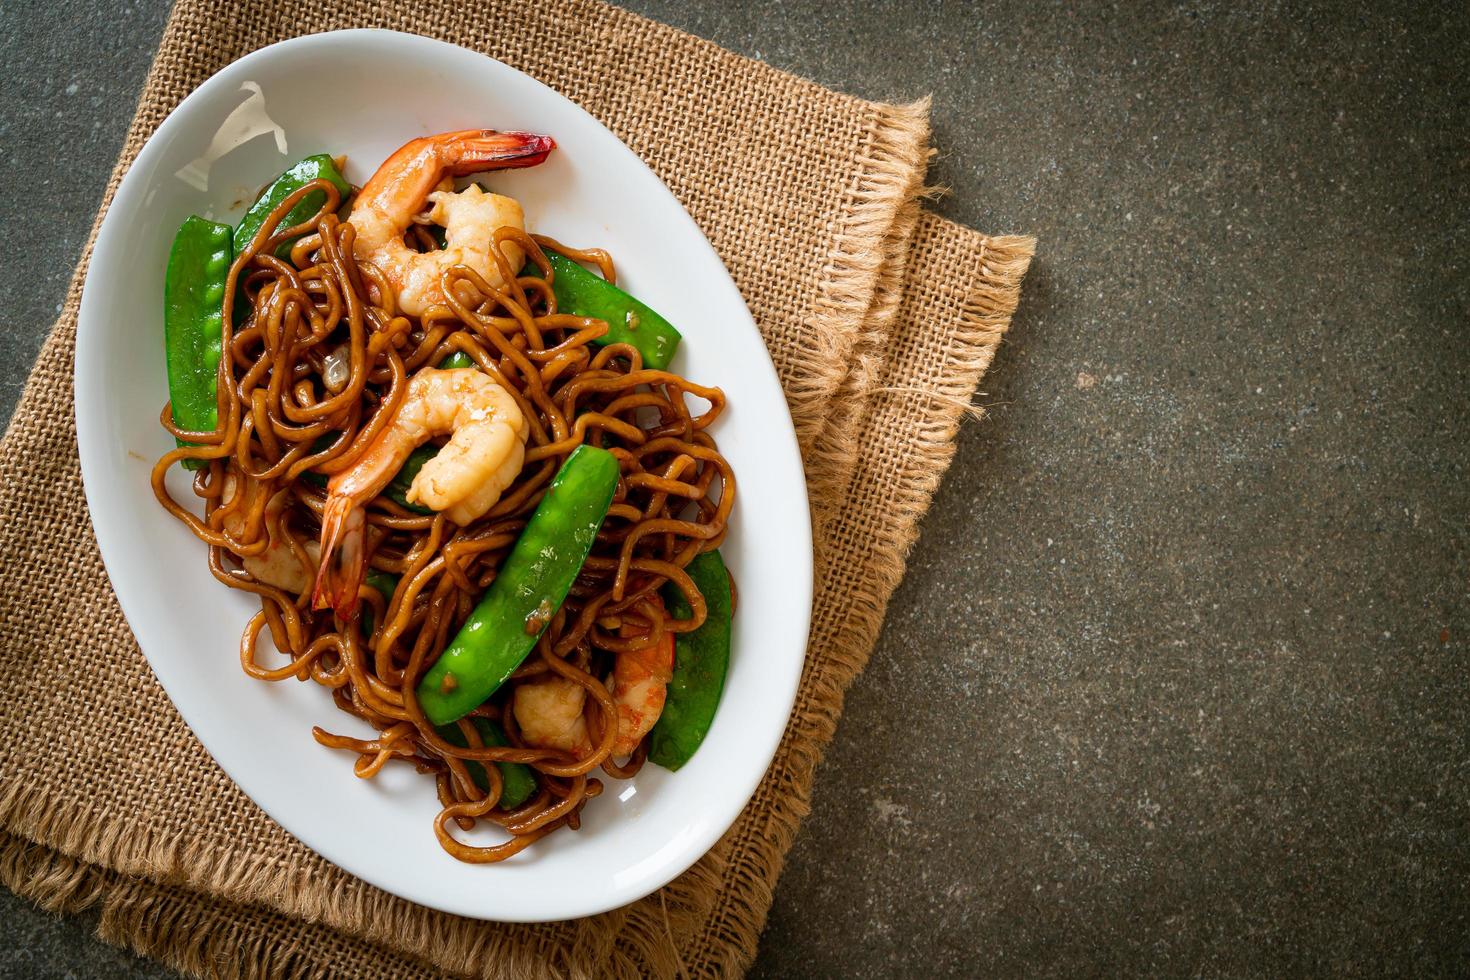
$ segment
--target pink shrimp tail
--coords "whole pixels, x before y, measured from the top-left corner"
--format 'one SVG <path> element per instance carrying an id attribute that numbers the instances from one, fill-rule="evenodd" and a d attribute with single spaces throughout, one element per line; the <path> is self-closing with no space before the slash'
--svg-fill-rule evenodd
<path id="1" fill-rule="evenodd" d="M 391 155 L 364 185 L 354 205 L 354 216 L 359 212 L 398 215 L 406 222 L 409 215 L 403 209 L 418 210 L 426 197 L 445 176 L 466 176 L 483 171 L 532 167 L 544 161 L 556 145 L 552 137 L 526 133 L 471 129 L 411 139 Z"/>
<path id="2" fill-rule="evenodd" d="M 365 513 L 349 497 L 329 495 L 322 516 L 321 548 L 317 576 L 313 593 L 313 608 L 320 610 L 330 608 L 346 623 L 355 620 L 358 611 L 359 591 L 365 578 L 366 558 L 364 547 Z"/>
<path id="3" fill-rule="evenodd" d="M 556 147 L 554 139 L 549 136 L 518 132 L 505 132 L 486 129 L 482 130 L 468 130 L 431 138 L 443 140 L 446 151 L 446 170 L 456 176 L 465 176 L 488 170 L 524 168 L 536 166 L 543 162 Z"/>

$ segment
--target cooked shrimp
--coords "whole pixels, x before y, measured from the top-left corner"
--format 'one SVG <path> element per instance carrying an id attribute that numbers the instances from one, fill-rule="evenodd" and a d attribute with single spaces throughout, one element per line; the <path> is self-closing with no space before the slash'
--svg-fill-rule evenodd
<path id="1" fill-rule="evenodd" d="M 672 677 L 675 651 L 674 634 L 665 630 L 654 644 L 618 653 L 615 658 L 610 688 L 618 713 L 617 734 L 612 751 L 614 757 L 625 757 L 631 755 L 659 718 L 665 705 L 668 683 Z M 634 631 L 625 625 L 623 635 L 640 635 L 643 631 Z"/>
<path id="2" fill-rule="evenodd" d="M 583 758 L 591 749 L 584 713 L 586 690 L 580 685 L 557 674 L 542 679 L 520 684 L 514 688 L 513 710 L 523 740 L 530 746 L 561 749 L 569 752 L 576 758 Z"/>
<path id="3" fill-rule="evenodd" d="M 331 478 L 322 515 L 321 557 L 314 595 L 314 608 L 332 607 L 345 619 L 355 614 L 359 589 L 365 573 L 366 555 L 363 545 L 364 507 L 388 485 L 414 450 L 435 436 L 450 435 L 449 441 L 419 471 L 406 494 L 407 500 L 444 513 L 455 524 L 466 525 L 489 511 L 522 468 L 529 426 L 513 396 L 491 378 L 475 369 L 442 370 L 426 367 L 410 378 L 405 394 L 392 419 L 355 464 Z"/>
<path id="4" fill-rule="evenodd" d="M 287 542 L 275 534 L 279 516 L 285 502 L 285 492 L 266 502 L 264 514 L 269 541 L 263 553 L 240 559 L 245 570 L 259 582 L 279 588 L 298 597 L 311 586 L 313 569 L 303 563 Z M 259 485 L 254 479 L 246 479 L 244 499 L 223 519 L 224 530 L 233 537 L 240 538 L 246 532 L 246 517 L 259 491 Z M 235 474 L 229 473 L 226 479 L 222 500 L 226 505 L 235 499 L 238 483 Z M 319 554 L 318 542 L 306 541 L 302 546 L 314 564 Z"/>
<path id="5" fill-rule="evenodd" d="M 549 136 L 489 130 L 465 130 L 411 140 L 389 157 L 361 189 L 348 219 L 355 229 L 354 254 L 359 261 L 372 262 L 395 289 L 400 310 L 414 317 L 445 300 L 439 279 L 444 271 L 457 264 L 468 265 L 493 285 L 504 285 L 490 251 L 495 230 L 504 227 L 525 228 L 521 206 L 511 198 L 484 192 L 475 185 L 455 194 L 451 178 L 489 170 L 531 167 L 543 162 L 556 144 Z M 446 228 L 446 245 L 443 249 L 419 254 L 405 244 L 403 235 L 427 203 L 432 203 L 429 220 Z M 503 250 L 512 270 L 518 270 L 524 258 L 519 248 L 507 243 Z"/>
<path id="6" fill-rule="evenodd" d="M 674 663 L 675 645 L 673 633 L 665 631 L 655 643 L 617 653 L 609 685 L 617 713 L 617 730 L 611 754 L 615 757 L 631 756 L 662 713 Z M 582 759 L 591 748 L 584 712 L 586 692 L 583 687 L 558 675 L 516 686 L 513 707 L 523 740 L 531 746 L 563 749 Z M 623 635 L 636 637 L 645 631 L 625 624 Z"/>

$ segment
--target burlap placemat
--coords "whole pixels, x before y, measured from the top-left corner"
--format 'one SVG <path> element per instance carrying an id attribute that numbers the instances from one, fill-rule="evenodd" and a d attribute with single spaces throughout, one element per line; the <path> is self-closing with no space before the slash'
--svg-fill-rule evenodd
<path id="1" fill-rule="evenodd" d="M 918 210 L 928 135 L 925 106 L 884 106 L 841 96 L 641 18 L 591 2 L 420 3 L 410 15 L 343 0 L 311 5 L 264 3 L 229 11 L 185 0 L 172 16 L 107 197 L 149 133 L 189 90 L 231 60 L 274 40 L 327 27 L 382 26 L 430 34 L 473 47 L 525 70 L 582 104 L 632 146 L 671 187 L 720 251 L 755 315 L 783 382 L 805 457 L 817 537 L 819 574 L 808 658 L 793 716 L 771 770 L 736 825 L 695 867 L 653 897 L 599 917 L 539 925 L 493 925 L 442 915 L 394 898 L 325 863 L 269 820 L 212 763 L 158 688 L 111 595 L 86 515 L 75 452 L 71 370 L 82 265 L 0 447 L 0 881 L 57 911 L 101 908 L 100 935 L 194 973 L 230 976 L 619 976 L 733 973 L 749 964 L 785 854 L 808 801 L 814 767 L 840 713 L 843 690 L 865 663 L 921 517 L 953 450 L 953 431 L 1014 310 L 1033 243 L 1025 238 L 989 239 Z M 29 479 L 40 468 L 70 492 L 37 496 Z"/>

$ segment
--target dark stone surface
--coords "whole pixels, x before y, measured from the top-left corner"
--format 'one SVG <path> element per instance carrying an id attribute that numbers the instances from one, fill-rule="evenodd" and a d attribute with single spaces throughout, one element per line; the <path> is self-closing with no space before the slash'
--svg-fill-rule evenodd
<path id="1" fill-rule="evenodd" d="M 868 672 L 856 683 L 778 894 L 755 975 L 1459 973 L 1470 971 L 1470 685 L 1467 681 L 1470 315 L 1470 17 L 1461 5 L 1322 5 L 1259 13 L 1250 5 L 990 5 L 730 4 L 640 0 L 629 6 L 752 56 L 861 96 L 904 100 L 933 92 L 941 212 L 985 230 L 1037 233 L 1042 243 L 1014 329 L 983 389 L 989 420 L 966 428 Z M 130 7 L 73 3 L 48 16 L 6 4 L 0 34 L 9 74 L 3 99 L 6 334 L 0 377 L 7 414 L 64 290 L 161 26 L 161 3 Z M 165 975 L 4 894 L 0 970 L 76 976 Z"/>

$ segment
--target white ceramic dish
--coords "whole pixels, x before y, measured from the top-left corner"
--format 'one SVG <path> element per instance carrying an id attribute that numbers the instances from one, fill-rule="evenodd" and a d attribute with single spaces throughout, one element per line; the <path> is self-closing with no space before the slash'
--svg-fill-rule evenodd
<path id="1" fill-rule="evenodd" d="M 804 478 L 786 402 L 753 320 L 719 258 L 675 198 L 630 150 L 582 109 L 524 74 L 469 50 L 423 38 L 383 31 L 343 31 L 290 40 L 252 53 L 206 81 L 158 128 L 123 181 L 100 230 L 83 294 L 76 361 L 76 410 L 81 466 L 97 538 L 118 598 L 145 655 L 184 719 L 230 777 L 284 828 L 334 864 L 402 898 L 456 914 L 505 921 L 551 920 L 597 913 L 646 896 L 694 863 L 732 823 L 768 766 L 791 708 L 804 656 L 811 597 L 811 546 Z M 565 241 L 610 247 L 626 286 L 681 327 L 686 338 L 673 367 L 691 378 L 725 388 L 731 405 L 716 434 L 739 477 L 740 502 L 723 553 L 740 583 L 731 671 L 714 727 L 697 755 L 677 774 L 652 767 L 589 804 L 580 833 L 559 832 L 500 866 L 465 866 L 441 851 L 430 826 L 437 807 L 431 781 L 398 764 L 368 782 L 352 776 L 352 756 L 317 746 L 311 725 L 361 732 L 315 684 L 254 682 L 239 670 L 236 645 L 253 597 L 220 586 L 206 572 L 204 547 L 156 504 L 149 486 L 150 467 L 172 444 L 156 421 L 166 394 L 161 318 L 162 275 L 173 232 L 191 212 L 233 223 L 261 184 L 310 152 L 347 153 L 349 178 L 361 182 L 389 152 L 414 136 L 476 125 L 553 134 L 560 147 L 540 168 L 489 175 L 491 187 L 522 200 L 530 227 Z M 183 471 L 174 471 L 177 498 L 191 500 Z"/>

